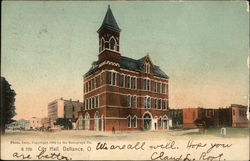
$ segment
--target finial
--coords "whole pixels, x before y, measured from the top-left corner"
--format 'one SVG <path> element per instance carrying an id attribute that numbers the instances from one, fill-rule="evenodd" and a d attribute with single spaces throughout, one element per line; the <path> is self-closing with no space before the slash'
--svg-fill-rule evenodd
<path id="1" fill-rule="evenodd" d="M 108 5 L 109 10 L 110 9 L 110 5 Z"/>

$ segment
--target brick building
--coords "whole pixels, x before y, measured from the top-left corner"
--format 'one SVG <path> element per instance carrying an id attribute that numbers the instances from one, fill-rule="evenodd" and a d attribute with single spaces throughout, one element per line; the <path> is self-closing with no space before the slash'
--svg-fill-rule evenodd
<path id="1" fill-rule="evenodd" d="M 250 123 L 248 119 L 247 118 L 247 106 L 235 104 L 231 104 L 230 107 L 224 108 L 213 109 L 207 108 L 186 108 L 182 109 L 183 111 L 183 128 L 197 128 L 194 122 L 197 118 L 198 119 L 206 118 L 211 120 L 211 126 L 214 127 L 249 127 Z"/>
<path id="2" fill-rule="evenodd" d="M 183 128 L 197 128 L 197 127 L 194 122 L 195 120 L 200 119 L 206 118 L 211 120 L 211 123 L 213 127 L 218 126 L 218 109 L 203 108 L 199 107 L 197 108 L 184 108 L 183 111 Z"/>
<path id="3" fill-rule="evenodd" d="M 122 130 L 144 130 L 167 129 L 169 128 L 168 121 L 168 106 L 169 102 L 168 97 L 168 81 L 169 77 L 161 70 L 159 66 L 155 66 L 148 55 L 140 59 L 133 59 L 121 55 L 120 50 L 120 29 L 109 6 L 101 26 L 98 31 L 99 37 L 99 51 L 98 60 L 92 63 L 92 66 L 89 71 L 85 74 L 83 79 L 84 81 L 84 110 L 79 113 L 77 124 L 77 128 L 81 130 L 95 130 L 99 131 Z"/>
<path id="4" fill-rule="evenodd" d="M 181 109 L 170 109 L 170 121 L 171 119 L 170 127 L 171 129 L 182 128 L 183 128 L 183 110 Z"/>
<path id="5" fill-rule="evenodd" d="M 55 122 L 57 118 L 67 118 L 73 120 L 71 121 L 75 121 L 78 116 L 78 112 L 83 108 L 83 103 L 78 100 L 76 101 L 71 100 L 66 100 L 62 98 L 61 98 L 53 101 L 48 104 L 48 119 L 49 119 L 51 123 L 51 127 L 53 127 Z"/>
<path id="6" fill-rule="evenodd" d="M 236 104 L 232 104 L 229 109 L 231 114 L 232 127 L 249 127 L 250 123 L 248 119 L 247 118 L 247 106 L 240 105 Z"/>

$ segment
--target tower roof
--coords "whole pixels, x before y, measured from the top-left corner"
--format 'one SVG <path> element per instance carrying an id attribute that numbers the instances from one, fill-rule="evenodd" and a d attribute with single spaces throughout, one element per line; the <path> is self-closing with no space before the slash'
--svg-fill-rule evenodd
<path id="1" fill-rule="evenodd" d="M 101 28 L 106 27 L 107 27 L 111 28 L 120 32 L 120 29 L 116 21 L 110 8 L 110 5 L 108 5 L 108 9 L 104 18 L 103 22 L 101 26 L 98 30 L 97 32 L 99 32 Z"/>

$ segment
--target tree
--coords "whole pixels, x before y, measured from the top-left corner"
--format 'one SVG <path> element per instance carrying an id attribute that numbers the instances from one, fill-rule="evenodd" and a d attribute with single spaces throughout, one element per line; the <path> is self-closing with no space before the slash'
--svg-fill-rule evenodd
<path id="1" fill-rule="evenodd" d="M 4 134 L 5 132 L 6 125 L 12 123 L 14 120 L 11 119 L 16 115 L 15 108 L 15 98 L 16 94 L 14 90 L 10 88 L 12 87 L 11 86 L 8 82 L 4 77 L 1 77 L 1 93 L 0 100 L 1 98 L 0 108 L 1 116 L 0 121 L 1 134 Z"/>
<path id="2" fill-rule="evenodd" d="M 55 125 L 59 125 L 64 127 L 64 129 L 72 129 L 73 127 L 72 122 L 67 118 L 57 118 L 56 121 Z"/>

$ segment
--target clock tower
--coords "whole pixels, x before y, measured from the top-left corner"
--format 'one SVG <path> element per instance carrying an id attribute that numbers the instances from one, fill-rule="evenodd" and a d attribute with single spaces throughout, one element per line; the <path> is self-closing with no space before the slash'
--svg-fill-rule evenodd
<path id="1" fill-rule="evenodd" d="M 109 61 L 117 63 L 119 63 L 121 54 L 120 53 L 120 32 L 121 30 L 118 25 L 109 6 L 108 7 L 108 8 L 102 24 L 100 28 L 98 29 L 99 39 L 99 61 L 100 63 L 104 61 Z"/>

